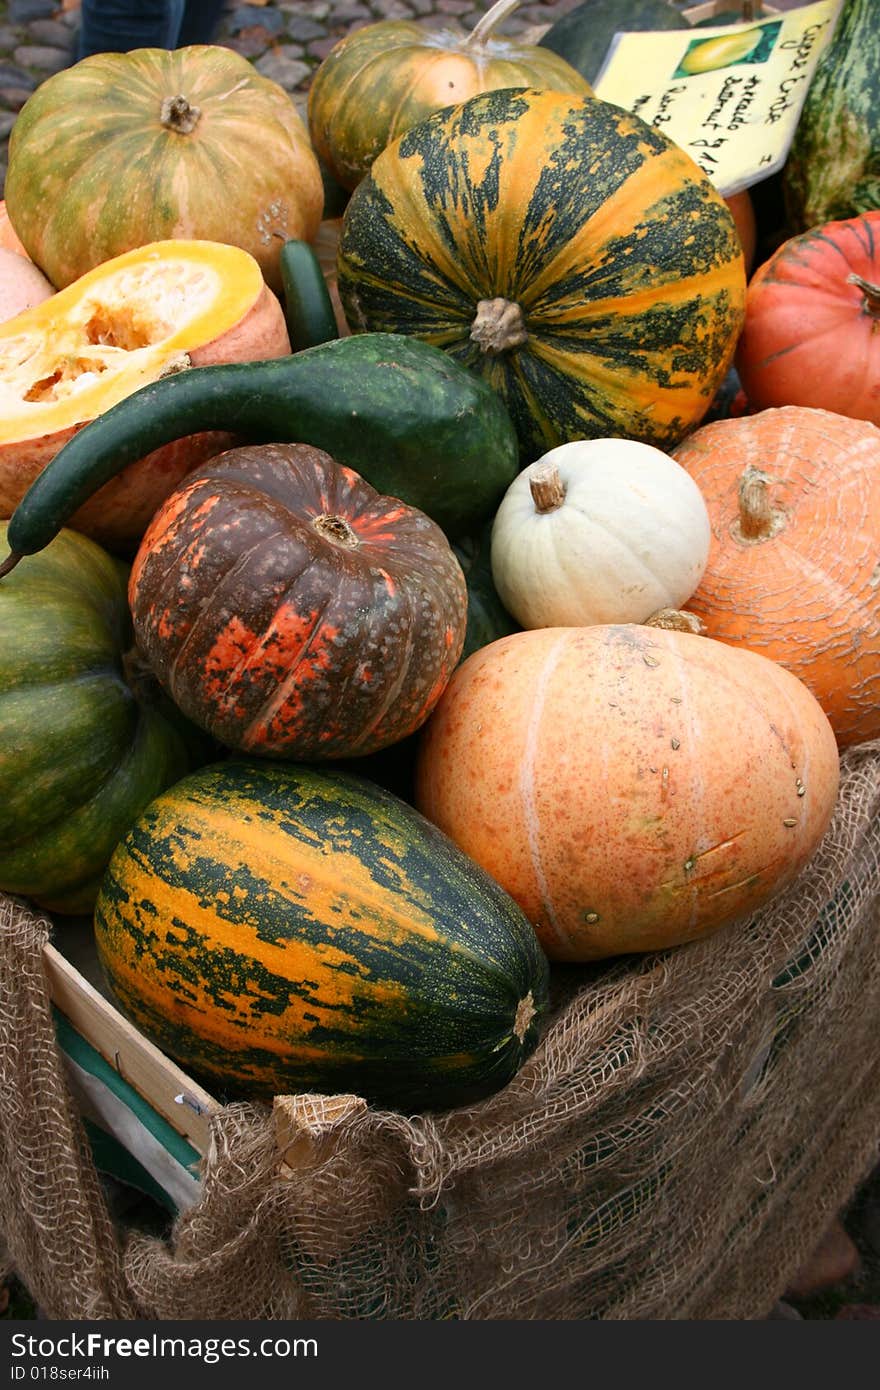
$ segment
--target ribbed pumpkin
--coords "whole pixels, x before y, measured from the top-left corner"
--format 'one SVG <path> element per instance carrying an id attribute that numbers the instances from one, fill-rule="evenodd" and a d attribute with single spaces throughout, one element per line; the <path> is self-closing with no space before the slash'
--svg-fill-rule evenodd
<path id="1" fill-rule="evenodd" d="M 547 1000 L 547 966 L 529 923 L 501 889 L 410 807 L 362 778 L 234 759 L 186 778 L 150 805 L 114 854 L 96 907 L 95 930 L 100 961 L 123 1010 L 170 1055 L 232 1096 L 314 1091 L 352 1091 L 374 1102 L 414 1109 L 437 1109 L 464 1102 L 503 1086 L 533 1048 Z"/>
<path id="2" fill-rule="evenodd" d="M 402 739 L 428 718 L 459 658 L 465 633 L 467 603 L 464 576 L 441 529 L 425 515 L 393 498 L 382 497 L 358 475 L 307 445 L 266 445 L 232 450 L 193 472 L 157 513 L 135 558 L 130 581 L 130 602 L 138 643 L 156 674 L 184 713 L 226 745 L 243 751 L 307 760 L 360 756 Z"/>
<path id="3" fill-rule="evenodd" d="M 880 736 L 880 429 L 870 423 L 804 407 L 788 407 L 703 425 L 672 454 L 690 473 L 704 495 L 712 524 L 713 539 L 704 577 L 686 606 L 702 618 L 711 637 L 759 652 L 789 669 L 810 688 L 826 712 L 842 747 Z"/>
<path id="4" fill-rule="evenodd" d="M 210 756 L 208 743 L 177 714 L 134 650 L 126 597 L 127 569 L 84 536 L 65 529 L 39 555 L 31 556 L 0 582 L 0 891 L 27 895 L 44 907 L 63 914 L 91 911 L 100 878 L 118 841 L 154 796 Z M 0 523 L 0 543 L 5 543 L 5 524 Z"/>
<path id="5" fill-rule="evenodd" d="M 880 215 L 879 211 L 817 227 L 783 243 L 755 274 L 748 288 L 745 323 L 736 354 L 736 366 L 753 409 L 790 405 L 814 407 L 880 424 Z"/>
<path id="6" fill-rule="evenodd" d="M 172 51 L 148 48 L 90 56 L 41 83 L 18 114 L 10 141 L 5 197 L 11 223 L 30 256 L 58 289 L 67 285 L 98 264 L 145 243 L 169 239 L 202 239 L 239 245 L 255 257 L 272 289 L 280 291 L 279 250 L 286 238 L 310 240 L 320 225 L 324 185 L 304 125 L 289 95 L 231 49 L 215 46 L 191 46 Z"/>
<path id="7" fill-rule="evenodd" d="M 79 429 L 146 384 L 183 368 L 287 356 L 291 350 L 280 303 L 265 284 L 256 260 L 240 248 L 213 242 L 170 241 L 139 248 L 100 266 L 45 301 L 0 326 L 0 383 L 4 397 L 0 420 L 0 515 L 10 516 L 35 477 Z M 137 543 L 158 505 L 190 468 L 233 442 L 230 434 L 211 430 L 179 439 L 136 461 L 98 491 L 71 519 L 71 525 L 114 549 Z"/>
<path id="8" fill-rule="evenodd" d="M 416 21 L 395 19 L 364 26 L 342 39 L 320 65 L 309 89 L 308 120 L 313 145 L 343 187 L 354 189 L 383 148 L 434 112 L 462 102 L 479 93 L 498 88 L 545 88 L 578 93 L 591 93 L 591 85 L 564 59 L 547 49 L 510 36 L 496 36 L 495 29 L 518 4 L 520 0 L 498 0 L 470 33 L 451 19 L 442 27 L 428 30 Z"/>
<path id="9" fill-rule="evenodd" d="M 757 908 L 793 879 L 817 847 L 833 812 L 838 782 L 838 757 L 833 732 L 815 699 L 801 682 L 771 660 L 689 633 L 630 625 L 538 629 L 505 637 L 471 656 L 457 671 L 422 737 L 417 774 L 417 806 L 509 892 L 529 916 L 550 959 L 580 961 L 677 945 L 703 936 Z"/>
<path id="10" fill-rule="evenodd" d="M 669 447 L 700 421 L 729 365 L 743 317 L 745 278 L 740 244 L 730 212 L 705 176 L 685 153 L 639 119 L 595 98 L 529 90 L 489 92 L 427 119 L 380 155 L 346 207 L 340 244 L 339 291 L 350 327 L 416 334 L 482 374 L 502 395 L 513 417 L 526 461 L 571 439 L 622 436 Z"/>

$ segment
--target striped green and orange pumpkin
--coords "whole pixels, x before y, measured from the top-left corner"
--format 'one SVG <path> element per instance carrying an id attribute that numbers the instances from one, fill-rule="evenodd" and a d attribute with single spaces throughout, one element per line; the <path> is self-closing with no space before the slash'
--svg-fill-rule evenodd
<path id="1" fill-rule="evenodd" d="M 730 363 L 743 318 L 746 283 L 739 239 L 729 209 L 691 157 L 638 118 L 597 99 L 536 90 L 503 90 L 483 94 L 418 124 L 379 156 L 346 207 L 339 253 L 339 292 L 353 331 L 373 329 L 416 334 L 482 374 L 503 396 L 514 419 L 526 462 L 560 443 L 579 438 L 622 436 L 669 448 L 703 417 Z"/>
<path id="2" fill-rule="evenodd" d="M 106 977 L 123 1010 L 163 1050 L 229 1096 L 256 1096 L 299 1091 L 351 1091 L 377 1103 L 411 1109 L 442 1109 L 496 1090 L 509 1080 L 535 1045 L 540 1019 L 547 1006 L 547 965 L 530 924 L 503 890 L 415 810 L 364 779 L 268 762 L 230 759 L 186 778 L 152 802 L 119 846 L 104 879 L 95 914 L 96 943 Z"/>
<path id="3" fill-rule="evenodd" d="M 9 219 L 28 254 L 58 289 L 108 259 L 146 243 L 169 239 L 199 239 L 236 244 L 255 256 L 270 287 L 280 293 L 279 254 L 285 239 L 312 239 L 319 227 L 324 195 L 320 171 L 303 122 L 285 89 L 256 72 L 250 62 L 226 47 L 199 45 L 171 51 L 154 48 L 92 55 L 44 81 L 21 109 L 10 144 L 5 197 Z"/>

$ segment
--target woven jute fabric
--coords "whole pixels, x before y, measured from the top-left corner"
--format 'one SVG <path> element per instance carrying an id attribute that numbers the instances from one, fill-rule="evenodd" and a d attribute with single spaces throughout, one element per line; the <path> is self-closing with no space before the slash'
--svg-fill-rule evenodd
<path id="1" fill-rule="evenodd" d="M 756 915 L 694 945 L 606 966 L 555 971 L 556 1002 L 539 1048 L 503 1092 L 466 1110 L 412 1117 L 369 1109 L 356 1097 L 289 1096 L 270 1107 L 231 1103 L 215 1116 L 200 1202 L 178 1218 L 167 1241 L 121 1230 L 111 1223 L 56 1046 L 40 956 L 50 926 L 18 901 L 3 900 L 0 921 L 0 1226 L 10 1259 L 46 1313 L 53 1317 L 430 1319 L 451 1318 L 751 1319 L 764 1317 L 878 1155 L 880 1119 L 880 742 L 846 753 L 836 816 L 817 854 L 789 890 Z"/>

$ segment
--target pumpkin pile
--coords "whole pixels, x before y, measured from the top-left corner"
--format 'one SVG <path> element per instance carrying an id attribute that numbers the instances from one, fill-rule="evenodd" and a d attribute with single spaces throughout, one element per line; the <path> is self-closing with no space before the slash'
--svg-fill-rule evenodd
<path id="1" fill-rule="evenodd" d="M 774 246 L 674 143 L 590 90 L 602 28 L 572 11 L 538 47 L 496 33 L 515 0 L 499 0 L 471 34 L 391 20 L 353 32 L 321 64 L 310 94 L 308 132 L 286 95 L 229 50 L 208 47 L 92 57 L 45 81 L 24 107 L 12 135 L 3 236 L 10 286 L 0 334 L 0 490 L 6 558 L 0 553 L 0 886 L 60 915 L 93 913 L 97 951 L 114 997 L 150 1038 L 225 1096 L 348 1089 L 382 1105 L 415 1110 L 464 1105 L 505 1085 L 539 1043 L 554 967 L 682 946 L 738 922 L 791 884 L 818 847 L 836 806 L 840 749 L 880 736 L 880 364 L 872 333 L 880 307 L 880 206 L 791 232 Z M 662 0 L 632 0 L 650 28 L 684 23 Z M 737 416 L 720 406 L 734 362 L 748 398 Z M 826 63 L 859 29 L 843 25 Z"/>

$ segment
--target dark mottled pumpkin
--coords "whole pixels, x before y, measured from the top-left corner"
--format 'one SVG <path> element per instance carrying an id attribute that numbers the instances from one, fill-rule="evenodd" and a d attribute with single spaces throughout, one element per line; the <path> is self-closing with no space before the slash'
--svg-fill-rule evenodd
<path id="1" fill-rule="evenodd" d="M 378 493 L 357 474 L 310 445 L 251 446 L 229 451 L 192 473 L 157 513 L 133 564 L 129 593 L 135 632 L 150 664 L 179 707 L 228 747 L 303 761 L 363 755 L 398 741 L 419 727 L 436 704 L 458 660 L 464 638 L 467 602 L 463 573 L 441 529 L 420 511 Z"/>
<path id="2" fill-rule="evenodd" d="M 510 89 L 485 93 L 423 122 L 381 153 L 347 205 L 340 242 L 339 290 L 350 327 L 415 334 L 477 371 L 501 393 L 515 423 L 526 461 L 572 438 L 622 436 L 669 448 L 702 419 L 729 365 L 743 318 L 746 283 L 740 244 L 729 208 L 688 154 L 638 118 L 598 99 L 544 91 Z"/>

